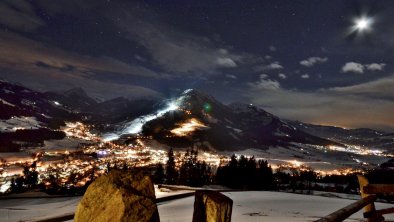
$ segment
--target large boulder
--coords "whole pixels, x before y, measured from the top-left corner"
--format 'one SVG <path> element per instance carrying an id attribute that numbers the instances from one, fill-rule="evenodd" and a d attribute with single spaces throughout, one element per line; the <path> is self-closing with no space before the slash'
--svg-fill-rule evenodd
<path id="1" fill-rule="evenodd" d="M 77 222 L 92 222 L 111 221 L 116 222 L 120 221 L 129 222 L 133 221 L 144 222 L 160 222 L 157 206 L 155 202 L 155 193 L 153 184 L 148 176 L 145 176 L 141 173 L 129 173 L 116 170 L 112 170 L 108 175 L 104 175 L 95 180 L 89 187 L 77 207 L 74 220 Z"/>

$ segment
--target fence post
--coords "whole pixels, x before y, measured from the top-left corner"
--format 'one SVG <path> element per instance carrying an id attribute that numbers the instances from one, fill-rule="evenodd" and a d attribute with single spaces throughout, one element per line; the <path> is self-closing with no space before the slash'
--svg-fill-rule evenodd
<path id="1" fill-rule="evenodd" d="M 231 199 L 224 195 L 218 192 L 212 191 L 196 191 L 195 196 L 194 208 L 193 217 L 193 222 L 231 222 L 232 207 L 233 203 L 232 199 Z"/>
<path id="2" fill-rule="evenodd" d="M 382 215 L 378 215 L 375 213 L 376 211 L 374 203 L 372 201 L 372 203 L 365 206 L 364 209 L 364 218 L 368 213 L 370 216 L 369 218 L 368 216 L 367 222 L 379 222 L 384 221 L 384 217 Z M 359 183 L 361 198 L 365 198 L 369 196 L 371 196 L 371 194 L 368 194 L 364 193 L 364 187 L 368 185 L 369 183 L 368 179 L 365 176 L 361 175 L 357 175 Z"/>

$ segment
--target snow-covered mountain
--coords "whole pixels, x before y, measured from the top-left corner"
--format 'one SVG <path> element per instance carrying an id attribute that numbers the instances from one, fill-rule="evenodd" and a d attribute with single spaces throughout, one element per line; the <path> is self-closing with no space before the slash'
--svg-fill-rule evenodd
<path id="1" fill-rule="evenodd" d="M 197 144 L 208 149 L 227 150 L 256 148 L 265 149 L 271 146 L 284 146 L 293 143 L 320 145 L 332 145 L 351 144 L 381 149 L 389 149 L 394 147 L 394 135 L 370 129 L 344 129 L 339 127 L 314 125 L 294 121 L 282 120 L 274 115 L 250 104 L 235 103 L 228 105 L 223 104 L 208 94 L 195 90 L 187 90 L 174 99 L 159 102 L 157 99 L 151 98 L 136 100 L 131 100 L 121 97 L 102 102 L 92 99 L 82 88 L 75 88 L 62 93 L 47 92 L 43 93 L 32 90 L 20 85 L 0 80 L 0 137 L 16 138 L 15 131 L 25 131 L 46 130 L 46 135 L 56 131 L 66 121 L 80 121 L 90 124 L 94 124 L 96 129 L 106 135 L 107 139 L 117 139 L 123 135 L 137 134 L 152 137 L 158 141 L 173 146 L 186 147 Z M 60 136 L 54 133 L 53 137 L 57 138 Z"/>
<path id="2" fill-rule="evenodd" d="M 224 105 L 211 96 L 196 90 L 186 90 L 177 98 L 168 102 L 166 107 L 154 113 L 129 122 L 124 125 L 121 134 L 130 134 L 141 133 L 142 135 L 151 137 L 163 143 L 173 146 L 187 147 L 196 144 L 208 149 L 223 150 L 230 150 L 254 148 L 261 149 L 266 149 L 270 146 L 285 145 L 295 142 L 308 144 L 323 145 L 340 144 L 308 134 L 295 128 L 283 121 L 279 118 L 259 108 L 252 105 L 238 103 L 229 105 Z"/>
<path id="3" fill-rule="evenodd" d="M 57 130 L 67 122 L 74 122 L 78 121 L 96 125 L 97 129 L 105 130 L 106 126 L 109 125 L 108 130 L 112 129 L 110 123 L 123 121 L 136 118 L 141 115 L 151 112 L 154 108 L 156 101 L 152 99 L 146 99 L 130 101 L 124 98 L 117 98 L 103 102 L 99 102 L 89 97 L 83 89 L 79 88 L 72 89 L 62 93 L 46 92 L 44 93 L 32 90 L 21 85 L 0 80 L 0 151 L 18 151 L 19 142 L 36 144 L 43 143 L 43 139 L 60 139 L 64 137 L 64 134 Z"/>

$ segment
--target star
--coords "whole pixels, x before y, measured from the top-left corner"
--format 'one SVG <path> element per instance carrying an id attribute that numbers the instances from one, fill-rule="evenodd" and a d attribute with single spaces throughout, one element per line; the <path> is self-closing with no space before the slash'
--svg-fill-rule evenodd
<path id="1" fill-rule="evenodd" d="M 364 17 L 360 17 L 362 18 L 359 18 L 355 20 L 354 29 L 360 32 L 366 31 L 371 29 L 372 21 L 373 23 L 372 18 Z"/>

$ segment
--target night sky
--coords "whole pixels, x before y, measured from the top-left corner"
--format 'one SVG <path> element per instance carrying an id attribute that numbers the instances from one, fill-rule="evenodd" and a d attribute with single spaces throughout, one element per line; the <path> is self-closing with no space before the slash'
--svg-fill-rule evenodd
<path id="1" fill-rule="evenodd" d="M 394 16 L 394 1 L 336 1 L 332 0 L 300 1 L 293 0 L 285 1 L 174 0 L 164 1 L 67 0 L 61 1 L 45 0 L 41 1 L 1 0 L 0 5 L 0 78 L 43 91 L 62 91 L 75 87 L 83 87 L 92 97 L 106 99 L 122 96 L 130 98 L 157 97 L 169 98 L 189 88 L 197 89 L 213 95 L 224 103 L 238 101 L 255 104 L 280 117 L 314 123 L 336 125 L 346 127 L 369 127 L 394 131 Z M 367 27 L 360 29 L 355 26 L 360 19 L 368 20 Z"/>

